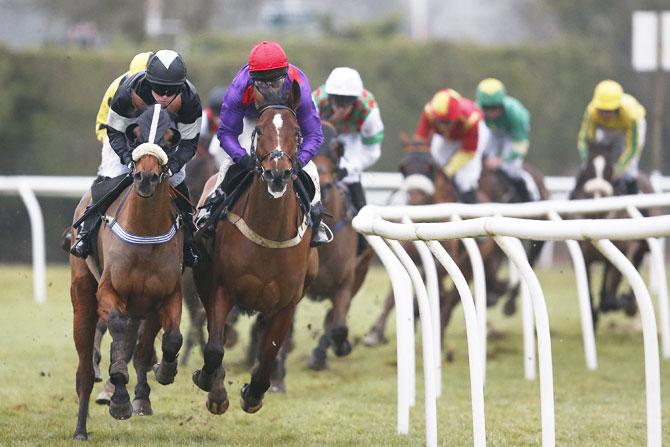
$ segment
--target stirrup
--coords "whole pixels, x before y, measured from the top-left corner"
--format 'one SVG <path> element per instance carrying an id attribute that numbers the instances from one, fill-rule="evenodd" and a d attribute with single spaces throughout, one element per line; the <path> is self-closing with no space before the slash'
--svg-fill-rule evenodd
<path id="1" fill-rule="evenodd" d="M 310 247 L 317 247 L 329 243 L 333 240 L 334 236 L 332 231 L 324 222 L 320 222 L 319 226 L 317 231 L 313 231 L 312 238 L 310 242 Z"/>
<path id="2" fill-rule="evenodd" d="M 77 237 L 74 244 L 72 246 L 69 251 L 72 255 L 80 258 L 85 259 L 90 254 L 90 250 L 88 246 L 88 242 L 84 236 L 80 237 Z"/>

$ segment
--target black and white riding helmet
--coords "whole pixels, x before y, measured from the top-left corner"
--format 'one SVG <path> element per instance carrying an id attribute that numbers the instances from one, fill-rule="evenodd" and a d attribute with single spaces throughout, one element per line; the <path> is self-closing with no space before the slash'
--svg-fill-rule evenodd
<path id="1" fill-rule="evenodd" d="M 160 50 L 151 56 L 147 64 L 146 73 L 146 79 L 150 84 L 168 86 L 175 86 L 183 84 L 186 79 L 186 66 L 180 54 L 172 50 Z"/>

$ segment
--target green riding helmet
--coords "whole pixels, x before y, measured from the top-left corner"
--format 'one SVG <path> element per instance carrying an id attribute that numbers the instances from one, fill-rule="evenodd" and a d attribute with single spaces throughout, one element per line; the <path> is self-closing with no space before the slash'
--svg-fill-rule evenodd
<path id="1" fill-rule="evenodd" d="M 475 100 L 479 107 L 485 108 L 486 107 L 491 107 L 502 106 L 503 101 L 507 94 L 504 84 L 496 78 L 487 78 L 480 82 L 477 87 Z"/>

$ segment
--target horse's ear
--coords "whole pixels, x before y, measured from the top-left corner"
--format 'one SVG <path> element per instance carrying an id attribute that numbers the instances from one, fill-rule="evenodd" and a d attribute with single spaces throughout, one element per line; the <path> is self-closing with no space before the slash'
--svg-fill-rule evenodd
<path id="1" fill-rule="evenodd" d="M 165 132 L 164 137 L 164 141 L 169 144 L 170 147 L 174 147 L 178 145 L 181 140 L 181 136 L 180 132 L 176 129 L 172 128 L 170 128 Z"/>
<path id="2" fill-rule="evenodd" d="M 133 145 L 135 144 L 140 135 L 140 129 L 138 123 L 134 123 L 129 125 L 126 129 L 125 134 L 129 142 Z"/>
<path id="3" fill-rule="evenodd" d="M 290 108 L 295 111 L 300 103 L 301 97 L 301 89 L 300 85 L 297 80 L 293 80 L 291 86 L 291 91 L 288 98 L 287 105 Z"/>

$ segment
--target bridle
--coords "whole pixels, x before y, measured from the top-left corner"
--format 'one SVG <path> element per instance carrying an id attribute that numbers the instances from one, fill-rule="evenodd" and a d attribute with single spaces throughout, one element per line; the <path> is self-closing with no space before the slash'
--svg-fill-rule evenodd
<path id="1" fill-rule="evenodd" d="M 257 138 L 261 133 L 260 127 L 256 126 L 253 131 L 251 136 L 250 155 L 255 159 L 255 167 L 254 171 L 261 175 L 263 174 L 262 163 L 267 160 L 276 161 L 285 158 L 291 162 L 292 170 L 292 174 L 295 171 L 296 161 L 294 157 L 279 149 L 275 149 L 259 159 L 256 152 L 256 144 Z M 281 105 L 266 105 L 259 110 L 259 119 L 264 112 L 271 109 L 288 110 L 297 121 L 297 115 L 293 109 L 287 106 Z M 298 127 L 296 138 L 297 143 L 296 154 L 301 152 L 303 140 L 302 134 L 299 125 Z"/>

